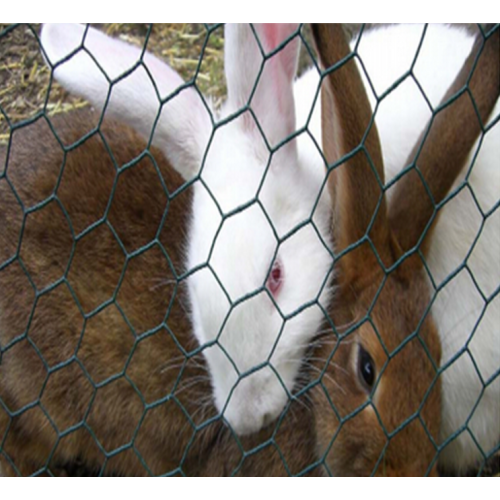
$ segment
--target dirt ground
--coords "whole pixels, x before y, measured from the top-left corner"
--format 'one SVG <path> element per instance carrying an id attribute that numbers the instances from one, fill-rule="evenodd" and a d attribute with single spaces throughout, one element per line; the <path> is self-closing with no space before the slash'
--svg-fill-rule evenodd
<path id="1" fill-rule="evenodd" d="M 38 37 L 41 25 L 10 25 L 0 24 L 0 143 L 8 142 L 11 125 L 32 118 L 45 109 L 49 116 L 87 105 L 83 100 L 69 95 L 56 83 L 50 85 L 50 70 L 45 64 L 40 51 Z M 143 24 L 104 24 L 95 26 L 106 33 L 141 47 L 147 43 L 147 49 L 160 58 L 166 61 L 186 79 L 193 78 L 198 67 L 201 50 L 206 42 L 203 58 L 196 80 L 201 91 L 217 99 L 224 95 L 223 62 L 223 27 L 213 28 L 198 24 L 154 24 L 150 27 Z"/>

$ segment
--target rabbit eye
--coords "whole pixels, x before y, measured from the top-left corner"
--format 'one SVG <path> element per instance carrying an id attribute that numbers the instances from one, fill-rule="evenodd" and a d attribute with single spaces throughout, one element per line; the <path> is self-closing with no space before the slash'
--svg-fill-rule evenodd
<path id="1" fill-rule="evenodd" d="M 283 281 L 283 271 L 281 262 L 277 258 L 274 262 L 268 277 L 266 285 L 271 294 L 275 297 L 279 291 L 282 285 Z"/>
<path id="2" fill-rule="evenodd" d="M 358 375 L 363 385 L 369 390 L 371 390 L 375 381 L 376 372 L 375 371 L 375 365 L 373 360 L 367 351 L 360 345 L 359 347 L 358 362 Z"/>

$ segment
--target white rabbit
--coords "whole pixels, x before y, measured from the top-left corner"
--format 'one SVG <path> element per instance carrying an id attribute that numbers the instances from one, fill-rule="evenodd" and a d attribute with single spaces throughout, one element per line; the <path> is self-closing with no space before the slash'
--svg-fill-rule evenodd
<path id="1" fill-rule="evenodd" d="M 255 33 L 249 25 L 227 25 L 225 33 L 225 67 L 228 95 L 220 114 L 216 115 L 209 102 L 192 86 L 186 85 L 173 70 L 147 52 L 140 63 L 141 50 L 80 25 L 44 25 L 41 40 L 46 59 L 55 67 L 54 77 L 70 91 L 83 96 L 100 109 L 106 103 L 106 112 L 131 125 L 163 151 L 175 169 L 187 180 L 197 179 L 193 184 L 194 196 L 186 266 L 194 332 L 208 362 L 216 406 L 237 433 L 246 434 L 257 430 L 280 414 L 294 386 L 307 344 L 317 332 L 324 317 L 321 305 L 327 305 L 330 295 L 330 272 L 332 265 L 330 234 L 330 208 L 327 195 L 321 196 L 324 180 L 321 156 L 317 149 L 314 153 L 315 175 L 310 175 L 311 164 L 300 162 L 297 141 L 293 139 L 276 149 L 295 129 L 293 86 L 300 43 L 297 35 L 263 65 L 264 57 L 297 32 L 299 25 L 254 25 Z M 66 56 L 83 44 L 83 49 L 67 60 Z M 250 111 L 240 112 L 251 96 Z M 110 88 L 109 83 L 129 71 Z"/>
<path id="2" fill-rule="evenodd" d="M 460 472 L 476 464 L 495 449 L 500 441 L 500 298 L 498 294 L 500 283 L 500 213 L 498 206 L 500 195 L 500 170 L 497 165 L 500 149 L 500 125 L 496 122 L 473 148 L 451 192 L 461 184 L 468 173 L 468 189 L 464 189 L 442 207 L 431 241 L 427 261 L 428 269 L 438 291 L 432 310 L 442 343 L 443 403 L 441 442 L 450 444 L 440 453 L 440 463 L 445 470 Z M 359 67 L 375 115 L 384 159 L 386 182 L 390 182 L 405 166 L 411 152 L 446 92 L 463 65 L 473 45 L 476 36 L 463 28 L 440 25 L 401 25 L 380 28 L 364 32 L 359 40 L 351 41 L 351 50 L 356 50 L 362 63 Z M 312 69 L 302 79 L 303 89 L 312 94 L 318 86 L 317 70 Z M 320 113 L 317 105 L 310 128 L 317 138 L 320 134 Z M 298 120 L 305 120 L 310 110 L 298 106 Z M 490 117 L 490 123 L 500 116 L 500 105 L 498 101 Z M 384 94 L 401 79 L 392 92 Z M 393 189 L 388 190 L 389 207 Z M 374 93 L 381 98 L 378 106 Z M 450 275 L 451 280 L 443 285 Z"/>

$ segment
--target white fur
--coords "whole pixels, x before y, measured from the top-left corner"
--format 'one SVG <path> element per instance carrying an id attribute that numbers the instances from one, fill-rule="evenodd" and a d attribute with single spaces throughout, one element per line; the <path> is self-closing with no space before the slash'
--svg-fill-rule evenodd
<path id="1" fill-rule="evenodd" d="M 226 25 L 225 67 L 229 96 L 219 116 L 212 112 L 217 124 L 236 113 L 249 103 L 251 110 L 215 129 L 205 160 L 201 162 L 212 130 L 206 104 L 191 87 L 185 89 L 160 109 L 160 100 L 175 92 L 184 83 L 176 73 L 147 52 L 141 64 L 128 76 L 113 85 L 106 111 L 131 125 L 148 138 L 159 111 L 161 116 L 152 141 L 162 149 L 174 167 L 188 180 L 200 171 L 200 178 L 194 184 L 194 198 L 186 267 L 195 271 L 188 280 L 194 334 L 204 349 L 212 381 L 215 404 L 237 433 L 244 434 L 255 431 L 280 414 L 294 386 L 306 346 L 319 329 L 323 316 L 320 304 L 327 306 L 330 292 L 331 242 L 329 238 L 330 206 L 327 193 L 320 197 L 324 179 L 323 161 L 317 149 L 310 151 L 311 138 L 290 141 L 271 154 L 271 150 L 295 130 L 293 87 L 299 44 L 297 37 L 275 56 L 264 62 L 261 50 L 267 55 L 297 30 L 295 25 L 255 25 L 260 45 L 248 25 Z M 79 50 L 72 58 L 56 67 L 55 76 L 66 88 L 88 99 L 101 109 L 109 91 L 108 81 L 87 53 Z M 139 50 L 89 28 L 83 43 L 94 55 L 111 80 L 134 67 L 140 56 Z M 54 64 L 81 44 L 85 29 L 78 25 L 48 25 L 43 28 L 42 43 L 48 60 Z M 274 304 L 264 285 L 276 254 L 280 260 L 284 274 L 284 282 Z M 260 75 L 255 94 L 253 90 L 256 75 Z M 159 97 L 154 90 L 153 80 L 159 91 Z"/>
<path id="2" fill-rule="evenodd" d="M 462 431 L 459 438 L 452 441 L 441 456 L 443 463 L 455 469 L 465 469 L 481 459 L 482 453 L 489 454 L 500 440 L 500 302 L 500 296 L 492 297 L 500 285 L 500 210 L 496 209 L 485 220 L 480 210 L 487 214 L 500 199 L 500 174 L 498 162 L 500 146 L 500 127 L 497 123 L 486 135 L 469 177 L 468 186 L 444 206 L 436 227 L 428 258 L 430 271 L 438 287 L 455 271 L 459 273 L 439 291 L 432 312 L 438 326 L 443 348 L 443 366 L 451 363 L 442 376 L 444 397 L 442 439 L 446 439 L 458 430 Z M 464 170 L 464 175 L 469 168 L 473 155 L 471 154 Z M 500 102 L 494 110 L 495 117 L 500 115 Z M 452 362 L 453 358 L 460 353 L 460 357 Z M 489 384 L 483 392 L 483 384 Z"/>

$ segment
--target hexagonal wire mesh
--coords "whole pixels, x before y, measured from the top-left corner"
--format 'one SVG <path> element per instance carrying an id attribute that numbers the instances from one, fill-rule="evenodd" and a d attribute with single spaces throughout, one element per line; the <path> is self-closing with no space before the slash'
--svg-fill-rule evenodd
<path id="1" fill-rule="evenodd" d="M 19 120 L 12 96 L 0 104 L 5 140 L 0 146 L 0 463 L 4 474 L 30 475 L 66 473 L 228 475 L 433 473 L 438 462 L 444 472 L 462 472 L 473 463 L 482 474 L 487 460 L 498 451 L 500 356 L 498 349 L 499 293 L 499 174 L 488 165 L 498 148 L 498 109 L 487 119 L 498 97 L 498 75 L 481 76 L 498 56 L 498 28 L 476 28 L 476 39 L 455 29 L 411 27 L 412 54 L 396 77 L 368 50 L 395 43 L 381 30 L 364 44 L 371 32 L 361 29 L 348 54 L 328 45 L 319 27 L 314 34 L 326 71 L 321 71 L 306 26 L 291 27 L 288 32 L 253 26 L 226 35 L 228 102 L 235 98 L 239 68 L 251 86 L 228 112 L 216 113 L 199 88 L 205 77 L 201 66 L 220 43 L 220 25 L 206 25 L 186 39 L 199 42 L 199 57 L 192 60 L 191 77 L 167 86 L 168 72 L 147 54 L 155 27 L 145 29 L 142 46 L 123 58 L 118 45 L 100 46 L 98 32 L 87 27 L 55 36 L 61 47 L 77 33 L 77 43 L 62 55 L 44 41 L 44 56 L 51 67 L 41 106 Z M 276 134 L 291 89 L 276 81 L 300 45 L 313 66 L 314 82 L 306 112 L 296 83 L 297 125 Z M 272 204 L 290 204 L 289 188 L 298 206 L 297 177 L 273 177 L 304 137 L 317 159 L 298 166 L 317 184 L 306 211 L 287 215 L 285 224 L 277 217 Z M 443 61 L 435 44 L 444 37 L 466 43 L 438 96 L 431 94 L 421 63 L 435 51 L 429 64 L 434 77 Z M 283 299 L 290 276 L 300 269 L 309 277 L 320 260 L 318 285 L 290 306 Z M 323 114 L 337 106 L 335 152 L 314 128 L 313 108 L 319 101 L 323 84 Z M 95 111 L 76 99 L 68 113 L 52 114 L 56 79 L 97 107 Z M 378 237 L 387 196 L 391 229 L 401 244 L 389 255 Z M 273 242 L 265 260 L 248 257 L 259 279 L 246 281 L 248 252 L 264 253 L 260 231 L 268 231 Z M 12 25 L 0 31 L 0 46 L 12 47 L 22 26 Z M 252 153 L 261 160 L 250 177 L 236 166 Z M 232 127 L 252 131 L 251 148 L 227 132 Z M 362 227 L 348 233 L 370 196 L 374 199 Z M 240 216 L 245 230 L 224 235 L 225 227 Z M 261 411 L 251 399 L 264 400 L 268 389 L 277 398 Z M 417 95 L 424 113 L 411 115 L 408 99 Z M 283 254 L 287 244 L 299 258 L 291 269 Z M 357 100 L 363 92 L 372 98 L 373 116 Z M 373 136 L 376 121 L 379 128 L 385 172 Z M 270 309 L 273 315 L 271 339 L 262 336 Z M 215 181 L 211 169 L 229 156 L 234 167 L 217 169 Z M 299 236 L 306 230 L 313 234 L 315 253 Z M 209 129 L 201 140 L 185 122 Z M 354 171 L 359 196 L 351 196 L 348 181 Z M 352 72 L 354 59 L 364 79 L 365 90 Z M 231 142 L 223 157 L 216 155 L 221 141 Z M 302 337 L 289 326 L 304 319 Z M 193 247 L 204 249 L 203 257 L 193 263 Z M 3 82 L 17 63 L 5 62 Z M 280 181 L 282 192 L 276 196 L 268 184 Z M 357 127 L 357 116 L 364 116 L 358 136 L 348 131 Z M 221 400 L 219 383 L 231 381 Z M 274 83 L 279 91 L 259 100 Z M 27 28 L 41 49 L 36 27 Z M 395 97 L 408 84 L 414 93 Z M 279 115 L 270 125 L 266 108 Z M 431 308 L 440 335 L 438 341 L 430 315 Z M 327 224 L 318 214 L 327 203 Z M 230 53 L 243 63 L 231 68 Z M 204 149 L 198 157 L 192 153 L 200 141 Z M 246 380 L 262 384 L 244 391 Z M 463 65 L 466 75 L 451 83 Z M 24 80 L 19 99 L 31 88 Z M 183 116 L 173 125 L 165 115 Z M 260 220 L 244 215 L 257 209 Z M 432 175 L 434 165 L 448 174 Z M 246 196 L 230 199 L 239 188 Z M 28 80 L 40 69 L 34 63 Z M 341 33 L 330 27 L 331 40 Z M 332 216 L 334 245 L 329 241 Z M 375 73 L 386 73 L 384 85 Z M 192 200 L 205 196 L 205 206 Z M 212 334 L 200 335 L 211 324 Z M 493 91 L 483 82 L 493 79 Z M 390 314 L 380 305 L 390 302 Z"/>

